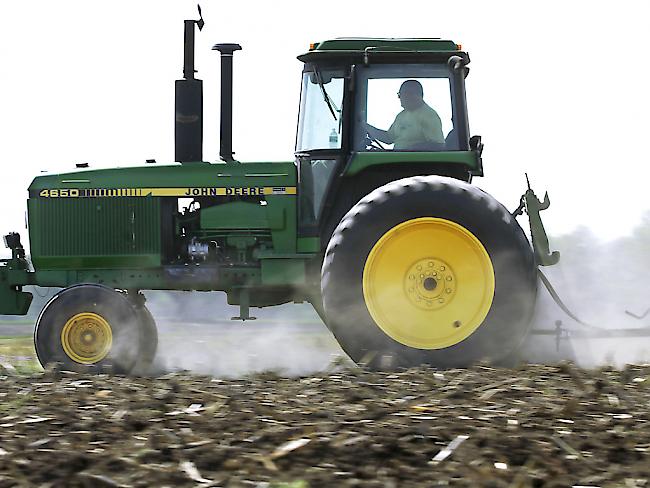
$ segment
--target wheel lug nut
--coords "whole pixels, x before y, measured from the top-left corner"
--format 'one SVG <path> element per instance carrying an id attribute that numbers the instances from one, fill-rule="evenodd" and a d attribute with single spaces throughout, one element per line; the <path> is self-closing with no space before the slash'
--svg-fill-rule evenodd
<path id="1" fill-rule="evenodd" d="M 454 320 L 453 326 L 456 328 L 458 328 L 462 325 L 460 321 L 456 320 L 455 322 Z"/>
<path id="2" fill-rule="evenodd" d="M 445 266 L 441 266 L 440 269 L 441 271 L 445 271 Z"/>

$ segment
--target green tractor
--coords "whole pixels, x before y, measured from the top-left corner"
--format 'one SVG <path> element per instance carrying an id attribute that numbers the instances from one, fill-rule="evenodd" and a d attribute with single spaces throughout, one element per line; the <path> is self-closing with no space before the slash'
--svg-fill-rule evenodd
<path id="1" fill-rule="evenodd" d="M 186 20 L 184 79 L 176 81 L 175 163 L 93 170 L 80 166 L 76 172 L 38 176 L 30 184 L 28 204 L 29 260 L 16 232 L 4 237 L 13 255 L 0 266 L 0 314 L 26 315 L 32 300 L 24 285 L 63 288 L 44 306 L 35 325 L 35 346 L 40 363 L 61 362 L 66 369 L 103 370 L 106 366 L 122 373 L 145 371 L 157 351 L 156 323 L 146 307 L 142 290 L 226 291 L 229 304 L 239 306 L 239 320 L 251 319 L 250 308 L 309 301 L 352 360 L 373 367 L 428 364 L 440 367 L 462 367 L 481 360 L 499 362 L 513 353 L 527 336 L 536 300 L 537 266 L 557 263 L 558 253 L 551 253 L 538 212 L 549 205 L 527 190 L 516 213 L 527 212 L 531 223 L 532 246 L 510 211 L 470 182 L 483 174 L 481 137 L 470 137 L 465 89 L 469 57 L 456 42 L 437 39 L 335 39 L 314 44 L 297 58 L 304 63 L 294 162 L 239 162 L 232 152 L 232 62 L 238 44 L 217 44 L 212 48 L 221 52 L 221 162 L 205 162 L 202 153 L 202 81 L 194 78 L 194 26 L 203 27 L 203 20 Z M 404 111 L 393 110 L 398 95 Z"/>

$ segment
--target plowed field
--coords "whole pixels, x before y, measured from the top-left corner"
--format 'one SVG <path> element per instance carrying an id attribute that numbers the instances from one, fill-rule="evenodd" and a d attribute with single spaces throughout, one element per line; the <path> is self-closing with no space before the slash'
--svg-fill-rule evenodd
<path id="1" fill-rule="evenodd" d="M 470 370 L 439 371 L 428 369 L 375 373 L 337 367 L 310 377 L 284 378 L 270 372 L 238 379 L 224 379 L 175 373 L 155 378 L 127 378 L 109 375 L 87 376 L 50 370 L 27 376 L 4 371 L 0 396 L 0 487 L 19 486 L 67 487 L 166 486 L 310 486 L 491 486 L 495 487 L 650 486 L 650 366 L 630 366 L 620 371 L 609 368 L 589 371 L 566 364 L 555 366 L 531 365 L 512 370 L 478 366 Z"/>

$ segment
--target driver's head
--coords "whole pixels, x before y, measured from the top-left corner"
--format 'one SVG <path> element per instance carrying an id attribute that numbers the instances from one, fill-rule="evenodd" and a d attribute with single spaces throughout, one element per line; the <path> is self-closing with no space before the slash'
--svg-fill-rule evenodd
<path id="1" fill-rule="evenodd" d="M 408 80 L 403 82 L 398 93 L 402 107 L 406 110 L 415 110 L 423 104 L 423 88 L 420 82 L 416 80 Z"/>

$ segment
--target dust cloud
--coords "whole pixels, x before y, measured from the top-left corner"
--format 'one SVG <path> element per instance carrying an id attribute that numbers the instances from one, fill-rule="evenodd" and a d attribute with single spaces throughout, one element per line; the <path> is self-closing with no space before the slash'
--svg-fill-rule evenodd
<path id="1" fill-rule="evenodd" d="M 533 326 L 535 330 L 553 330 L 558 320 L 562 322 L 562 328 L 569 330 L 570 340 L 560 340 L 559 347 L 554 336 L 531 335 L 522 350 L 521 359 L 535 362 L 551 363 L 565 359 L 573 360 L 582 367 L 594 367 L 604 365 L 620 367 L 626 364 L 650 362 L 650 337 L 609 337 L 605 338 L 583 337 L 584 335 L 597 334 L 621 329 L 650 328 L 650 314 L 641 320 L 631 316 L 626 311 L 641 315 L 650 307 L 650 289 L 647 282 L 650 271 L 650 212 L 645 214 L 643 221 L 628 236 L 607 242 L 602 241 L 587 228 L 581 227 L 567 235 L 551 238 L 552 248 L 560 251 L 562 255 L 558 265 L 542 269 L 566 305 L 580 320 L 589 325 L 583 325 L 570 318 L 561 310 L 541 283 Z"/>
<path id="2" fill-rule="evenodd" d="M 156 319 L 159 333 L 158 351 L 152 370 L 154 374 L 170 371 L 187 370 L 198 373 L 222 377 L 238 377 L 255 372 L 274 371 L 285 376 L 304 375 L 325 370 L 340 361 L 348 361 L 333 337 L 309 304 L 290 304 L 260 309 L 251 307 L 250 314 L 258 319 L 249 321 L 231 320 L 231 316 L 239 315 L 239 307 L 227 305 L 224 293 L 174 292 L 153 292 L 145 292 L 148 307 Z"/>

